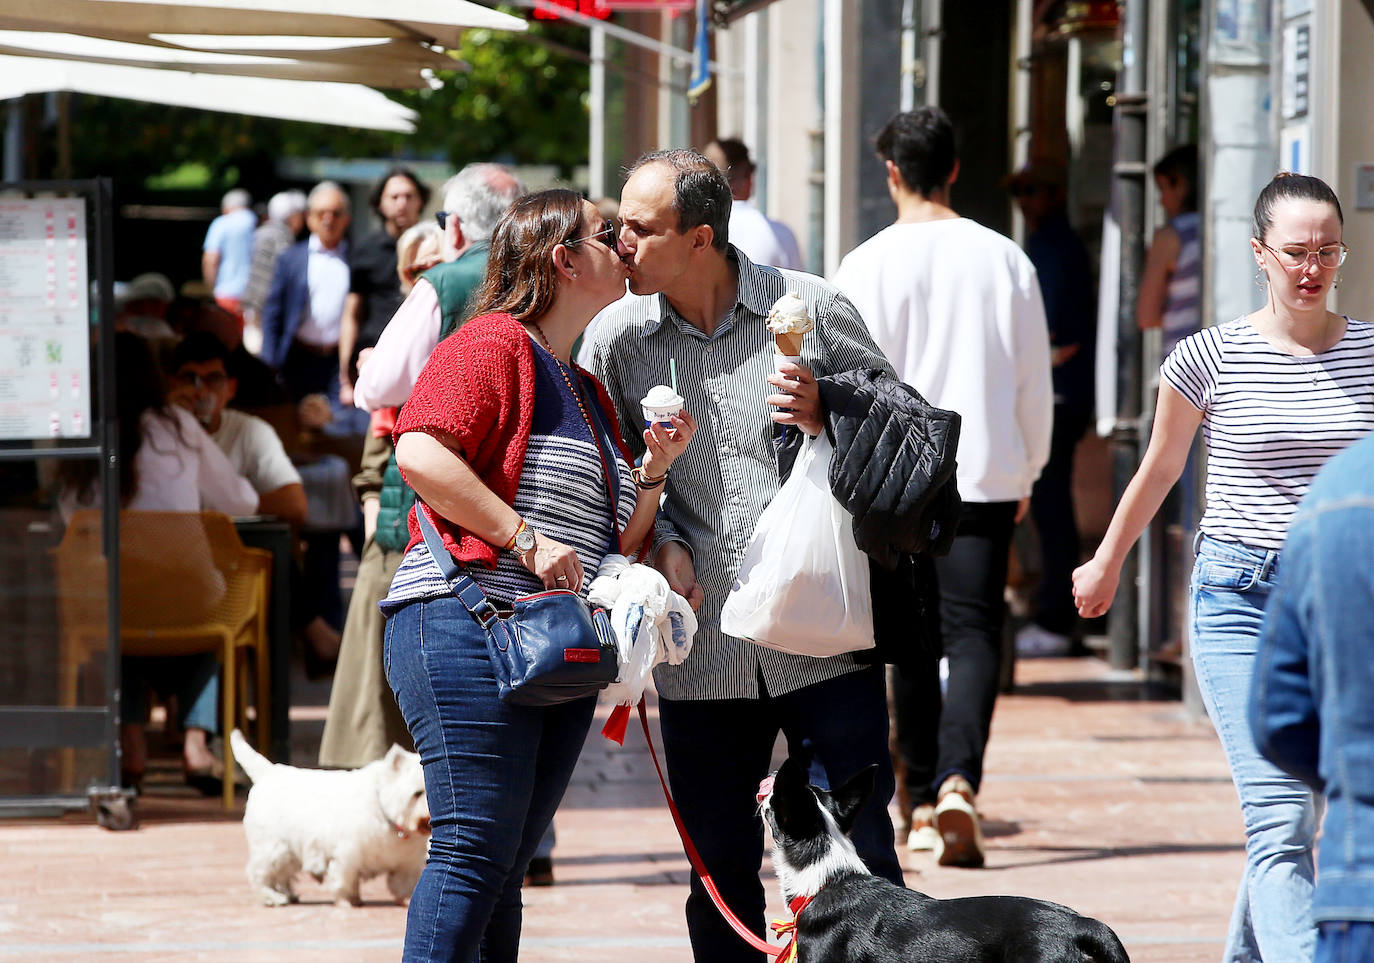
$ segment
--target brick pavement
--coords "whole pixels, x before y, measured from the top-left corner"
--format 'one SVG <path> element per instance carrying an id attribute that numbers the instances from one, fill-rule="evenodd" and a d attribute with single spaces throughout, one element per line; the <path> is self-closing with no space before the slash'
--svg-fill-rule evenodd
<path id="1" fill-rule="evenodd" d="M 986 818 L 989 868 L 978 871 L 939 868 L 928 854 L 902 854 L 909 885 L 941 897 L 987 893 L 1017 893 L 1053 899 L 1104 919 L 1119 932 L 1136 963 L 1179 963 L 1217 959 L 1243 857 L 1239 814 L 1222 755 L 1208 724 L 1184 718 L 1179 703 L 1152 694 L 1128 675 L 1115 676 L 1094 658 L 1023 661 L 1018 667 L 1018 691 L 999 702 L 980 807 Z M 253 905 L 243 873 L 246 849 L 237 814 L 221 814 L 216 805 L 169 789 L 140 802 L 141 828 L 133 833 L 108 833 L 81 816 L 46 822 L 0 823 L 0 959 L 49 960 L 371 961 L 396 959 L 404 925 L 404 910 L 387 904 L 380 880 L 364 887 L 364 908 L 336 909 L 308 877 L 301 882 L 303 904 L 275 910 Z M 522 960 L 585 963 L 653 958 L 658 963 L 685 963 L 691 959 L 681 913 L 688 871 L 640 737 L 634 729 L 622 750 L 593 734 L 557 822 L 556 886 L 527 892 Z M 311 759 L 327 689 L 301 685 L 293 713 L 296 762 Z M 782 915 L 775 886 L 765 865 L 771 913 Z"/>

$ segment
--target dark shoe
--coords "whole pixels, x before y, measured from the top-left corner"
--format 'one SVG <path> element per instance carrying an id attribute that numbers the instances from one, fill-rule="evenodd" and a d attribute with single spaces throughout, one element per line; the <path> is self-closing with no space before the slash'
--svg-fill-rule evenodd
<path id="1" fill-rule="evenodd" d="M 184 778 L 187 785 L 204 796 L 213 797 L 221 795 L 223 791 L 223 767 L 222 763 L 217 762 L 213 765 L 196 769 L 184 769 Z"/>
<path id="2" fill-rule="evenodd" d="M 529 863 L 524 879 L 524 886 L 550 886 L 554 884 L 554 878 L 551 857 L 534 857 Z"/>

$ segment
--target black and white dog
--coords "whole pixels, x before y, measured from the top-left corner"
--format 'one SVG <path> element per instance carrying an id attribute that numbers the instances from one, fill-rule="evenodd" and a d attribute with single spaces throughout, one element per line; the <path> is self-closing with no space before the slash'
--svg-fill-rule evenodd
<path id="1" fill-rule="evenodd" d="M 797 963 L 1067 963 L 1130 963 L 1120 939 L 1107 925 L 1056 903 L 1016 896 L 984 896 L 941 900 L 898 886 L 869 873 L 847 835 L 860 808 L 873 790 L 875 766 L 863 771 L 832 793 L 807 784 L 807 766 L 791 758 L 759 786 L 758 800 L 773 837 L 773 862 L 786 900 L 796 914 Z"/>

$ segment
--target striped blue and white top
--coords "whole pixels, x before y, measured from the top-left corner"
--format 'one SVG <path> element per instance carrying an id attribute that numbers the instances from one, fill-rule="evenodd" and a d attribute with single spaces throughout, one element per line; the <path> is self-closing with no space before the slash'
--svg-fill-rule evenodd
<path id="1" fill-rule="evenodd" d="M 611 529 L 607 487 L 597 446 L 553 356 L 535 341 L 534 347 L 536 396 L 527 451 L 513 506 L 533 530 L 575 548 L 585 571 L 581 591 L 584 596 L 605 555 L 620 550 Z M 450 588 L 423 540 L 410 549 L 396 572 L 382 610 L 390 612 L 408 602 L 449 595 Z M 496 569 L 470 565 L 466 570 L 492 600 L 504 603 L 544 589 L 539 579 L 520 564 L 514 553 L 500 552 Z M 617 450 L 612 452 L 620 476 L 617 532 L 625 528 L 638 500 L 629 466 Z M 584 381 L 580 386 L 586 405 L 598 404 L 593 386 Z"/>
<path id="2" fill-rule="evenodd" d="M 1329 350 L 1311 357 L 1297 357 L 1279 350 L 1266 341 L 1245 317 L 1203 330 L 1183 340 L 1160 367 L 1163 379 L 1201 412 L 1208 453 L 1205 512 L 1199 527 L 1207 535 L 1261 549 L 1280 550 L 1294 513 L 1317 471 L 1330 457 L 1374 430 L 1374 324 L 1348 318 L 1345 336 Z"/>
<path id="3" fill-rule="evenodd" d="M 780 486 L 774 451 L 775 424 L 764 398 L 778 391 L 764 379 L 774 371 L 774 337 L 766 328 L 766 315 L 776 299 L 791 290 L 805 301 L 816 328 L 803 337 L 802 362 L 817 376 L 864 368 L 892 371 L 851 302 L 829 283 L 812 275 L 753 264 L 732 245 L 729 256 L 738 266 L 737 302 L 709 337 L 680 316 L 663 295 L 628 296 L 603 311 L 593 324 L 588 365 L 607 387 L 621 420 L 621 432 L 637 455 L 643 449 L 641 399 L 653 385 L 669 383 L 670 361 L 676 361 L 678 390 L 700 427 L 671 469 L 655 538 L 683 540 L 692 551 L 697 579 L 705 593 L 691 655 L 679 666 L 659 665 L 654 676 L 658 694 L 673 700 L 733 699 L 780 695 L 861 668 L 849 654 L 820 659 L 783 653 L 723 634 L 718 623 L 723 602 L 734 581 L 757 520 Z"/>
<path id="4" fill-rule="evenodd" d="M 1174 217 L 1169 223 L 1178 235 L 1180 247 L 1173 269 L 1170 273 L 1162 316 L 1162 355 L 1167 357 L 1182 339 L 1198 331 L 1201 323 L 1201 268 L 1200 213 L 1187 212 Z"/>

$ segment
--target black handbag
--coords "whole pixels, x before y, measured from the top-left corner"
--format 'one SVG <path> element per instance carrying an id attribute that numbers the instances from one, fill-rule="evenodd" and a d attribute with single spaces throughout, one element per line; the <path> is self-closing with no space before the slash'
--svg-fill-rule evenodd
<path id="1" fill-rule="evenodd" d="M 488 653 L 503 702 L 520 705 L 548 706 L 593 695 L 618 678 L 618 650 L 609 618 L 602 608 L 592 609 L 571 589 L 552 589 L 516 598 L 509 614 L 500 613 L 478 584 L 455 562 L 418 503 L 414 506 L 423 538 L 454 594 L 485 631 Z"/>

